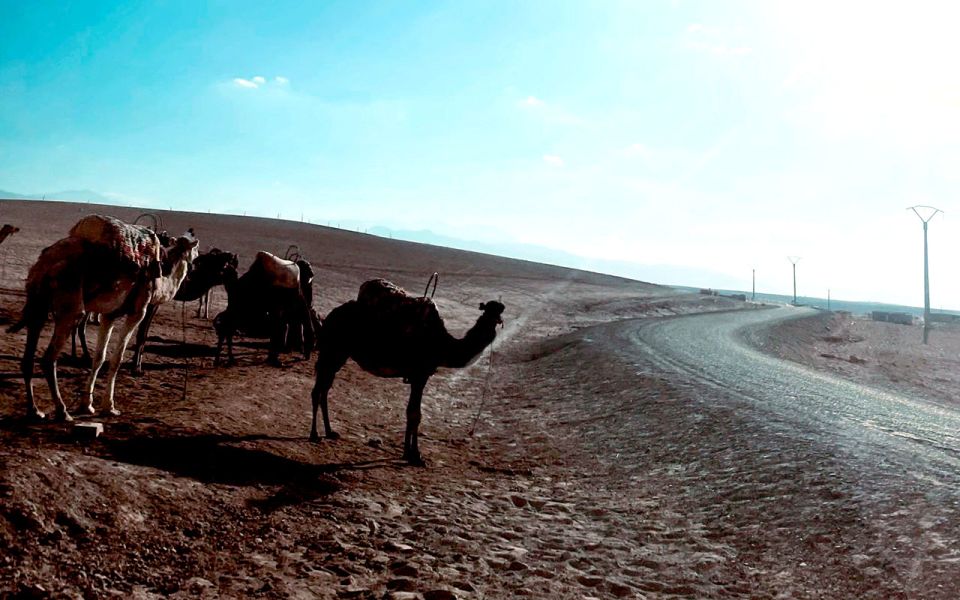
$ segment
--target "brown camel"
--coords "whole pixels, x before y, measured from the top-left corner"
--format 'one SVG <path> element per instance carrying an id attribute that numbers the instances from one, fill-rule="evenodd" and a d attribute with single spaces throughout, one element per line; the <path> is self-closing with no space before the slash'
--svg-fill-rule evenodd
<path id="1" fill-rule="evenodd" d="M 318 442 L 317 408 L 321 408 L 326 438 L 340 437 L 330 427 L 326 397 L 337 373 L 350 357 L 364 370 L 379 377 L 401 377 L 412 387 L 406 411 L 407 418 L 403 456 L 410 464 L 424 465 L 418 446 L 418 430 L 421 419 L 421 401 L 426 382 L 440 367 L 463 368 L 475 361 L 496 336 L 496 327 L 503 324 L 501 316 L 505 306 L 496 300 L 480 304 L 481 315 L 473 327 L 459 340 L 448 333 L 433 301 L 427 298 L 413 298 L 396 286 L 381 279 L 367 281 L 361 286 L 357 301 L 348 302 L 334 309 L 323 322 L 317 333 L 318 359 L 316 365 L 316 383 L 312 391 L 313 417 L 310 439 Z"/>
<path id="2" fill-rule="evenodd" d="M 169 275 L 163 276 L 160 266 L 160 243 L 156 235 L 147 228 L 127 224 L 111 217 L 92 215 L 78 221 L 67 237 L 44 249 L 28 274 L 26 286 L 27 297 L 21 319 L 7 331 L 15 332 L 27 326 L 27 339 L 21 366 L 26 388 L 28 417 L 41 419 L 45 416 L 36 406 L 32 384 L 34 357 L 40 334 L 51 312 L 54 319 L 54 333 L 40 362 L 56 407 L 58 419 L 71 420 L 59 390 L 57 379 L 57 359 L 81 316 L 87 311 L 101 313 L 97 347 L 86 388 L 86 412 L 93 414 L 93 391 L 97 375 L 105 360 L 109 342 L 116 326 L 117 342 L 109 363 L 107 378 L 108 413 L 115 415 L 114 392 L 116 375 L 128 341 L 150 305 L 167 301 L 173 297 L 186 274 L 190 262 L 197 254 L 198 241 L 190 235 L 178 238 L 173 248 L 173 267 Z"/>
<path id="3" fill-rule="evenodd" d="M 5 224 L 0 230 L 0 243 L 2 243 L 5 239 L 11 235 L 20 231 L 21 230 L 17 227 L 9 224 Z"/>

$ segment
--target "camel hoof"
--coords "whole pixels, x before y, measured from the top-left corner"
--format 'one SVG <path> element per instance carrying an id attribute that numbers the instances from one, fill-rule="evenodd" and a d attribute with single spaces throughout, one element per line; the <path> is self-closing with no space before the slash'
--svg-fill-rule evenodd
<path id="1" fill-rule="evenodd" d="M 96 414 L 96 411 L 92 403 L 80 408 L 80 412 L 91 416 Z"/>
<path id="2" fill-rule="evenodd" d="M 410 465 L 416 467 L 426 467 L 426 462 L 418 452 L 417 454 L 413 455 L 408 454 L 403 457 L 408 463 Z"/>
<path id="3" fill-rule="evenodd" d="M 268 358 L 267 361 L 266 361 L 268 365 L 279 368 L 282 368 L 282 363 L 279 358 Z"/>
<path id="4" fill-rule="evenodd" d="M 58 409 L 56 412 L 55 419 L 56 421 L 65 422 L 71 422 L 75 419 L 64 409 Z"/>
<path id="5" fill-rule="evenodd" d="M 106 416 L 110 416 L 115 417 L 122 415 L 120 411 L 114 408 L 110 408 L 103 411 L 102 415 L 106 417 Z"/>
<path id="6" fill-rule="evenodd" d="M 28 410 L 26 417 L 27 421 L 42 421 L 46 419 L 46 414 L 35 407 Z"/>
<path id="7" fill-rule="evenodd" d="M 335 440 L 341 438 L 340 434 L 334 431 L 330 431 L 326 433 L 326 438 L 328 439 Z"/>

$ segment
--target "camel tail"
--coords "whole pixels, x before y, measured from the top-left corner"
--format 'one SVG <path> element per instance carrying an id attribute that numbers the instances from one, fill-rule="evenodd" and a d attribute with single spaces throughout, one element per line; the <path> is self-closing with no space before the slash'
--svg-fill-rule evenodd
<path id="1" fill-rule="evenodd" d="M 7 333 L 16 333 L 23 329 L 29 323 L 35 321 L 45 322 L 48 311 L 48 303 L 37 293 L 28 289 L 26 302 L 19 320 L 6 329 Z"/>

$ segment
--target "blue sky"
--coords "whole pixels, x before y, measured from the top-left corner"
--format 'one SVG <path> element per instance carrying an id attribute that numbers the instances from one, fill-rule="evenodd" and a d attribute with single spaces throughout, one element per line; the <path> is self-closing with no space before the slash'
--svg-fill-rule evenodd
<path id="1" fill-rule="evenodd" d="M 917 304 L 922 302 L 921 227 L 909 204 L 932 204 L 946 211 L 931 223 L 932 305 L 960 309 L 960 282 L 950 265 L 960 251 L 954 201 L 960 177 L 960 101 L 958 11 L 952 3 L 768 2 L 193 2 L 0 2 L 0 189 L 21 193 L 90 188 L 126 204 L 277 216 L 433 231 L 480 241 L 533 243 L 599 259 L 697 268 L 709 273 L 690 285 L 749 288 L 752 268 L 763 291 L 790 292 L 789 254 L 803 257 L 798 267 L 799 293 Z"/>

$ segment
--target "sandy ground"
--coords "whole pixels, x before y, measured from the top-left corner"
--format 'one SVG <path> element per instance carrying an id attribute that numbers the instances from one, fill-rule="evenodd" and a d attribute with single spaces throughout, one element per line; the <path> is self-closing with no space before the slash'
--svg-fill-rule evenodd
<path id="1" fill-rule="evenodd" d="M 348 364 L 331 391 L 331 416 L 341 440 L 308 443 L 312 364 L 289 354 L 282 370 L 264 365 L 265 350 L 257 340 L 240 347 L 238 367 L 213 369 L 211 351 L 215 339 L 209 321 L 195 319 L 178 305 L 163 307 L 155 323 L 142 377 L 120 372 L 117 402 L 122 416 L 105 421 L 106 433 L 93 443 L 75 440 L 66 424 L 23 424 L 23 393 L 17 365 L 24 335 L 0 336 L 0 573 L 0 591 L 27 596 L 119 596 L 414 597 L 636 597 L 656 592 L 696 593 L 681 569 L 667 577 L 687 535 L 680 526 L 644 518 L 644 498 L 619 499 L 595 474 L 596 459 L 582 440 L 583 422 L 563 418 L 554 407 L 570 393 L 542 362 L 561 355 L 563 372 L 577 373 L 580 364 L 548 343 L 578 329 L 617 319 L 732 307 L 731 300 L 679 295 L 657 286 L 542 265 L 389 240 L 298 223 L 196 214 L 160 213 L 167 228 L 175 232 L 193 226 L 202 244 L 239 252 L 244 266 L 259 248 L 281 254 L 294 243 L 317 269 L 315 305 L 322 314 L 354 296 L 361 281 L 382 276 L 417 292 L 435 270 L 441 277 L 436 299 L 450 331 L 460 336 L 479 315 L 478 302 L 500 297 L 506 306 L 505 327 L 490 352 L 468 370 L 440 372 L 427 387 L 420 443 L 429 467 L 411 468 L 399 461 L 407 387 L 397 380 L 377 379 Z M 82 215 L 101 210 L 131 221 L 140 211 L 53 203 L 3 202 L 0 215 L 23 230 L 0 246 L 0 325 L 14 321 L 22 303 L 22 279 L 41 248 L 57 239 Z M 75 397 L 85 371 L 61 364 L 61 381 L 67 398 Z M 51 408 L 44 383 L 36 382 L 42 408 Z M 225 303 L 223 291 L 215 294 L 216 309 Z M 662 393 L 654 381 L 650 393 Z"/>
<path id="2" fill-rule="evenodd" d="M 860 383 L 897 392 L 956 408 L 960 402 L 960 325 L 936 324 L 929 334 L 928 344 L 922 344 L 922 327 L 872 321 L 864 316 L 824 312 L 805 319 L 789 322 L 769 332 L 763 343 L 764 350 L 777 356 Z"/>
<path id="3" fill-rule="evenodd" d="M 500 297 L 507 307 L 504 328 L 490 351 L 469 369 L 439 372 L 426 387 L 420 445 L 429 466 L 412 468 L 400 461 L 407 387 L 397 380 L 376 379 L 348 363 L 331 391 L 331 418 L 342 439 L 309 443 L 311 363 L 289 354 L 281 370 L 264 364 L 266 350 L 258 340 L 245 340 L 234 368 L 212 367 L 212 325 L 176 304 L 160 309 L 140 377 L 120 372 L 117 401 L 122 416 L 105 420 L 105 434 L 96 441 L 77 441 L 63 423 L 25 424 L 18 366 L 24 335 L 0 335 L 0 594 L 27 597 L 504 598 L 775 598 L 906 597 L 890 564 L 861 558 L 846 545 L 856 535 L 855 508 L 830 490 L 831 456 L 813 465 L 789 460 L 764 437 L 743 436 L 745 442 L 731 448 L 730 431 L 747 431 L 734 408 L 700 406 L 699 390 L 641 363 L 603 334 L 611 322 L 701 311 L 746 308 L 731 299 L 677 294 L 663 287 L 543 265 L 437 248 L 293 222 L 163 212 L 164 226 L 175 232 L 193 226 L 202 244 L 239 252 L 244 267 L 260 248 L 281 254 L 294 243 L 316 268 L 315 304 L 321 315 L 352 297 L 363 280 L 382 276 L 419 293 L 434 270 L 442 277 L 436 299 L 451 332 L 460 337 L 477 317 L 479 302 Z M 908 366 L 929 365 L 928 351 L 940 357 L 938 399 L 948 403 L 958 345 L 946 347 L 947 332 L 935 331 L 929 348 L 903 342 L 919 330 L 819 315 L 767 333 L 766 351 L 863 381 L 895 386 L 923 384 Z M 132 221 L 140 211 L 53 203 L 3 202 L 0 219 L 23 229 L 0 246 L 0 326 L 15 320 L 22 302 L 22 278 L 42 247 L 59 238 L 81 215 L 101 210 Z M 64 364 L 61 383 L 69 399 L 82 383 L 83 369 Z M 782 498 L 798 499 L 830 516 L 800 514 Z M 36 382 L 42 408 L 51 408 L 44 383 Z M 226 302 L 222 290 L 214 295 L 217 310 Z"/>

